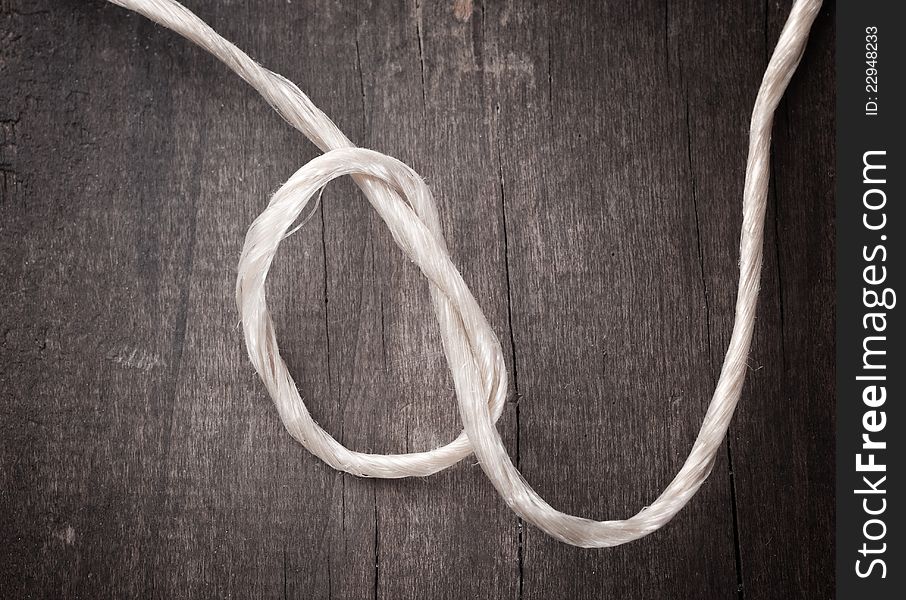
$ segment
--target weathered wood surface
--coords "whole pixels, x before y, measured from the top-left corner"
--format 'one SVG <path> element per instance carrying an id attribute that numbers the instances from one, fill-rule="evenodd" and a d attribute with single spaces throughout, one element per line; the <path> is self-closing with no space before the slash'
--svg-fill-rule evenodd
<path id="1" fill-rule="evenodd" d="M 0 250 L 3 435 L 0 441 L 0 597 L 596 598 L 827 598 L 833 591 L 833 163 L 833 5 L 826 6 L 777 120 L 762 297 L 749 378 L 727 445 L 705 487 L 670 526 L 636 543 L 610 550 L 582 550 L 560 544 L 516 519 L 470 459 L 430 479 L 403 481 L 363 480 L 333 472 L 289 438 L 247 360 L 232 297 L 236 264 L 246 228 L 276 187 L 316 152 L 226 68 L 170 32 L 102 1 L 2 0 L 0 8 Z M 472 12 L 454 14 L 453 2 L 348 2 L 309 0 L 283 3 L 192 1 L 187 5 L 265 65 L 299 83 L 355 142 L 399 157 L 425 176 L 437 195 L 452 254 L 504 345 L 514 389 L 498 428 L 529 481 L 556 507 L 601 519 L 629 516 L 655 497 L 679 468 L 699 427 L 730 334 L 748 118 L 757 86 L 790 2 L 475 2 Z M 377 451 L 425 449 L 452 438 L 460 426 L 424 283 L 349 181 L 329 186 L 319 214 L 281 247 L 268 289 L 284 353 L 318 421 L 349 446 Z"/>

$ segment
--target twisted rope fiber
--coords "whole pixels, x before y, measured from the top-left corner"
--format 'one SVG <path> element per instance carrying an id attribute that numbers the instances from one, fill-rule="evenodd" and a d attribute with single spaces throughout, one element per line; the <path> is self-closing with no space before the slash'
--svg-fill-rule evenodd
<path id="1" fill-rule="evenodd" d="M 743 202 L 743 216 L 740 244 L 740 274 L 733 330 L 717 385 L 692 450 L 676 477 L 653 503 L 626 520 L 596 521 L 556 511 L 533 490 L 513 464 L 494 425 L 503 410 L 507 387 L 507 374 L 499 342 L 450 257 L 445 244 L 433 195 L 417 173 L 396 159 L 374 151 L 356 148 L 298 87 L 281 76 L 263 68 L 184 7 L 173 0 L 109 0 L 177 32 L 214 55 L 258 91 L 283 118 L 325 152 L 302 167 L 274 194 L 268 206 L 249 228 L 239 263 L 236 296 L 249 357 L 272 397 L 288 433 L 332 467 L 359 476 L 390 478 L 428 475 L 444 469 L 473 452 L 487 476 L 512 510 L 556 539 L 581 547 L 611 547 L 641 538 L 663 526 L 685 506 L 710 473 L 741 394 L 753 332 L 762 260 L 763 230 L 769 178 L 769 157 L 773 114 L 803 54 L 810 29 L 822 0 L 796 0 L 765 72 L 752 113 Z M 266 305 L 265 279 L 279 244 L 312 198 L 331 180 L 350 174 L 388 228 L 397 244 L 427 278 L 445 352 L 451 370 L 464 430 L 451 444 L 426 452 L 387 455 L 361 453 L 346 448 L 316 424 L 308 411 L 279 352 L 273 323 Z"/>

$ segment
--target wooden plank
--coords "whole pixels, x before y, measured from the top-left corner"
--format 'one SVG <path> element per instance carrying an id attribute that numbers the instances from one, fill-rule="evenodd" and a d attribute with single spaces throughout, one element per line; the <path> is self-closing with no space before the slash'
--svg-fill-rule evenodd
<path id="1" fill-rule="evenodd" d="M 708 372 L 707 316 L 697 247 L 696 206 L 691 195 L 685 105 L 674 71 L 676 28 L 664 4 L 602 5 L 591 3 L 559 9 L 543 4 L 524 8 L 514 3 L 489 20 L 499 23 L 500 56 L 529 68 L 522 80 L 509 74 L 500 78 L 500 147 L 506 209 L 516 368 L 520 398 L 520 464 L 529 479 L 556 507 L 596 518 L 628 518 L 657 495 L 680 466 L 697 431 L 712 387 Z M 640 578 L 649 597 L 726 597 L 734 594 L 733 540 L 726 465 L 722 458 L 701 494 L 668 528 L 638 543 L 603 552 L 565 548 L 530 527 L 525 532 L 525 593 L 527 597 L 616 597 L 639 595 Z"/>
<path id="2" fill-rule="evenodd" d="M 691 2 L 676 12 L 676 30 L 684 33 L 676 45 L 679 80 L 685 99 L 688 123 L 688 147 L 693 199 L 697 205 L 701 275 L 706 295 L 711 386 L 716 381 L 731 334 L 738 281 L 739 233 L 742 218 L 741 199 L 748 146 L 747 135 L 751 110 L 770 51 L 764 29 L 764 7 L 754 4 L 722 7 L 719 11 L 701 11 L 697 3 Z M 773 198 L 770 198 L 758 321 L 749 372 L 738 412 L 741 419 L 753 414 L 760 423 L 762 416 L 752 404 L 759 398 L 777 398 L 781 369 L 772 359 L 776 352 L 779 301 L 775 254 L 773 250 Z M 734 532 L 737 594 L 741 599 L 762 593 L 774 598 L 764 583 L 750 579 L 754 566 L 739 535 L 751 528 L 746 503 L 740 512 L 737 482 L 741 469 L 764 469 L 761 445 L 751 456 L 739 457 L 737 444 L 728 448 L 730 496 Z M 696 31 L 715 32 L 691 44 Z M 735 424 L 731 429 L 730 438 L 740 429 Z M 763 440 L 761 444 L 772 445 L 771 440 Z"/>
<path id="3" fill-rule="evenodd" d="M 462 22 L 452 17 L 448 3 L 370 2 L 359 7 L 358 54 L 366 132 L 360 143 L 402 159 L 428 180 L 437 199 L 452 256 L 496 330 L 506 336 L 506 291 L 501 210 L 491 142 L 488 138 L 480 43 L 474 41 L 479 21 Z M 444 473 L 422 480 L 364 483 L 375 491 L 379 536 L 377 596 L 388 598 L 440 598 L 454 591 L 460 597 L 513 597 L 517 587 L 517 521 L 482 475 L 472 458 Z M 401 254 L 382 225 L 366 206 L 360 219 L 344 221 L 337 229 L 337 246 L 354 244 L 357 237 L 372 249 L 364 261 L 362 295 L 377 294 L 381 315 L 364 318 L 358 331 L 381 328 L 384 355 L 346 368 L 352 373 L 365 369 L 376 374 L 358 412 L 369 410 L 377 416 L 377 425 L 368 443 L 380 452 L 428 449 L 450 441 L 461 429 L 452 384 L 423 277 Z M 513 409 L 501 418 L 501 429 L 514 433 Z M 351 306 L 345 319 L 359 319 L 358 310 Z M 343 256 L 328 246 L 328 257 Z M 351 264 L 340 269 L 347 273 L 357 271 Z M 338 337 L 331 332 L 332 350 Z"/>
<path id="4" fill-rule="evenodd" d="M 46 346 L 59 348 L 23 405 L 37 397 L 58 403 L 45 438 L 36 436 L 33 466 L 49 465 L 20 484 L 31 493 L 22 504 L 36 503 L 34 519 L 16 518 L 18 529 L 34 521 L 22 590 L 76 590 L 87 596 L 137 595 L 146 589 L 164 595 L 257 597 L 314 590 L 328 596 L 331 560 L 346 567 L 342 580 L 357 586 L 353 569 L 359 564 L 369 590 L 373 573 L 372 543 L 360 544 L 358 533 L 343 547 L 345 556 L 330 556 L 339 547 L 316 524 L 343 523 L 340 478 L 286 437 L 244 354 L 232 296 L 232 280 L 245 229 L 272 189 L 315 152 L 221 66 L 174 35 L 110 5 L 52 10 L 46 32 L 67 35 L 51 48 L 63 54 L 45 62 L 44 88 L 23 90 L 22 96 L 51 89 L 61 79 L 66 98 L 83 85 L 90 91 L 64 113 L 49 95 L 19 122 L 29 143 L 19 162 L 27 171 L 34 195 L 57 201 L 44 214 L 16 213 L 19 218 L 60 220 L 76 244 L 47 246 L 60 234 L 50 228 L 36 232 L 35 251 L 48 266 L 22 272 L 33 293 L 18 300 L 24 306 L 47 304 L 23 323 L 60 322 L 59 330 L 49 328 Z M 293 257 L 307 284 L 275 293 L 277 313 L 293 315 L 286 345 L 292 363 L 303 361 L 311 377 L 300 377 L 306 397 L 327 397 L 322 236 L 316 222 L 299 234 L 309 242 Z M 294 46 L 302 26 L 337 29 L 325 7 L 308 7 L 278 26 L 259 19 L 241 20 L 210 3 L 195 8 L 253 54 L 263 39 L 280 42 L 256 55 L 288 75 L 300 79 Z M 321 74 L 321 93 L 339 98 L 343 78 Z M 336 55 L 337 47 L 311 50 L 314 65 Z M 81 157 L 88 150 L 84 164 L 61 162 L 66 157 Z M 17 457 L 29 449 L 14 447 L 4 456 Z M 322 416 L 336 406 L 314 403 Z M 334 113 L 343 122 L 343 106 L 337 101 Z M 358 87 L 351 67 L 349 85 Z M 64 166 L 63 177 L 51 171 Z M 74 189 L 75 198 L 60 195 Z"/>
<path id="5" fill-rule="evenodd" d="M 764 274 L 771 283 L 762 293 L 762 310 L 752 362 L 755 371 L 733 430 L 733 452 L 737 483 L 741 549 L 747 598 L 832 597 L 834 593 L 834 560 L 835 346 L 834 191 L 835 153 L 834 130 L 834 4 L 829 2 L 818 17 L 802 63 L 780 108 L 774 130 L 773 193 L 766 252 L 772 256 Z M 789 9 L 790 2 L 767 3 L 762 20 L 768 49 L 774 45 Z"/>
<path id="6" fill-rule="evenodd" d="M 386 482 L 359 479 L 331 471 L 287 436 L 245 355 L 232 297 L 235 266 L 246 228 L 274 188 L 317 152 L 222 66 L 175 35 L 105 3 L 11 1 L 0 4 L 5 41 L 0 56 L 0 257 L 4 436 L 0 436 L 0 596 L 347 597 L 822 597 L 832 591 L 833 329 L 832 325 L 833 15 L 826 9 L 779 118 L 763 290 L 750 376 L 728 449 L 700 493 L 669 527 L 637 543 L 610 550 L 579 550 L 555 542 L 511 514 L 471 459 L 431 479 Z M 740 199 L 749 113 L 767 56 L 789 9 L 789 2 L 705 8 L 694 2 L 597 3 L 337 2 L 318 0 L 269 5 L 198 0 L 187 4 L 256 59 L 300 84 L 355 142 L 398 156 L 425 176 L 438 198 L 451 252 L 502 341 L 514 386 L 499 428 L 529 481 L 558 508 L 598 518 L 628 517 L 656 496 L 680 466 L 697 431 L 729 334 L 735 288 Z M 318 421 L 352 448 L 385 452 L 428 448 L 451 439 L 461 427 L 424 284 L 349 180 L 330 184 L 317 215 L 282 245 L 268 291 L 285 357 Z"/>
<path id="7" fill-rule="evenodd" d="M 190 272 L 195 236 L 195 202 L 201 181 L 191 164 L 197 156 L 201 126 L 182 114 L 169 118 L 168 109 L 180 101 L 169 84 L 172 76 L 185 77 L 187 48 L 154 54 L 132 40 L 155 36 L 153 29 L 137 19 L 112 25 L 110 7 L 73 4 L 64 11 L 25 5 L 10 7 L 3 14 L 19 44 L 4 65 L 4 90 L 9 90 L 15 153 L 8 167 L 15 182 L 12 195 L 4 200 L 4 223 L 12 223 L 3 262 L 5 287 L 4 404 L 12 426 L 3 448 L 4 496 L 4 553 L 14 557 L 13 573 L 3 568 L 9 596 L 135 595 L 151 583 L 150 554 L 140 550 L 153 546 L 167 475 L 164 455 L 168 450 L 178 371 L 185 348 Z M 187 141 L 174 150 L 168 143 L 176 129 Z"/>

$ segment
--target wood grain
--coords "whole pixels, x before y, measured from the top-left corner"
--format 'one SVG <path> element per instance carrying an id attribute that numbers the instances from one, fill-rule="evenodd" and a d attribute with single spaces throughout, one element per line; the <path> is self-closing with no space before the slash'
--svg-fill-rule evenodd
<path id="1" fill-rule="evenodd" d="M 702 491 L 670 525 L 637 543 L 608 550 L 582 550 L 559 544 L 513 516 L 471 459 L 431 478 L 401 481 L 362 480 L 330 470 L 288 437 L 245 356 L 232 297 L 235 267 L 246 228 L 278 185 L 315 154 L 315 149 L 212 57 L 142 18 L 102 2 L 1 0 L 0 5 L 0 303 L 3 434 L 0 438 L 0 597 L 587 598 L 823 598 L 833 594 L 834 269 L 833 4 L 826 6 L 777 118 L 763 289 L 749 380 L 726 447 Z M 556 507 L 599 519 L 628 517 L 654 498 L 678 470 L 695 436 L 719 370 L 731 326 L 748 118 L 761 74 L 789 9 L 789 1 L 711 6 L 698 2 L 401 2 L 306 0 L 289 3 L 191 1 L 187 5 L 261 63 L 295 81 L 356 143 L 399 157 L 425 176 L 436 195 L 452 255 L 505 346 L 512 394 L 499 426 L 508 448 L 531 484 Z M 315 217 L 281 246 L 268 286 L 284 355 L 318 421 L 352 448 L 385 452 L 426 449 L 448 441 L 460 430 L 453 391 L 423 282 L 349 180 L 330 184 Z"/>

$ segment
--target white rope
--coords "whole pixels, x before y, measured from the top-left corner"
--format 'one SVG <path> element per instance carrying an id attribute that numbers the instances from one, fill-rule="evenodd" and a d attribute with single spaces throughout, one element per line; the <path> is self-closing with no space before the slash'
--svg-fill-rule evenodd
<path id="1" fill-rule="evenodd" d="M 753 332 L 762 260 L 763 231 L 769 176 L 769 156 L 773 114 L 799 62 L 822 0 L 796 0 L 764 75 L 753 109 L 743 202 L 743 220 L 740 245 L 740 275 L 733 331 L 718 381 L 700 431 L 686 462 L 661 495 L 649 506 L 627 520 L 595 521 L 556 511 L 535 492 L 512 463 L 494 425 L 503 410 L 508 382 L 501 347 L 478 305 L 451 260 L 444 241 L 433 196 L 419 176 L 406 165 L 382 153 L 356 148 L 295 84 L 257 64 L 184 7 L 172 0 L 110 0 L 172 29 L 216 56 L 258 91 L 291 124 L 326 152 L 297 171 L 278 191 L 248 231 L 238 269 L 237 300 L 250 359 L 265 384 L 289 433 L 330 466 L 356 475 L 389 478 L 426 475 L 442 470 L 473 452 L 496 489 L 516 513 L 558 540 L 582 547 L 609 547 L 641 538 L 664 525 L 692 498 L 709 474 L 741 394 Z M 359 453 L 346 448 L 318 426 L 309 413 L 282 358 L 266 303 L 265 279 L 280 242 L 312 197 L 332 179 L 350 174 L 389 229 L 396 243 L 419 267 L 430 283 L 433 303 L 457 395 L 465 432 L 448 445 L 426 452 L 387 455 Z"/>

